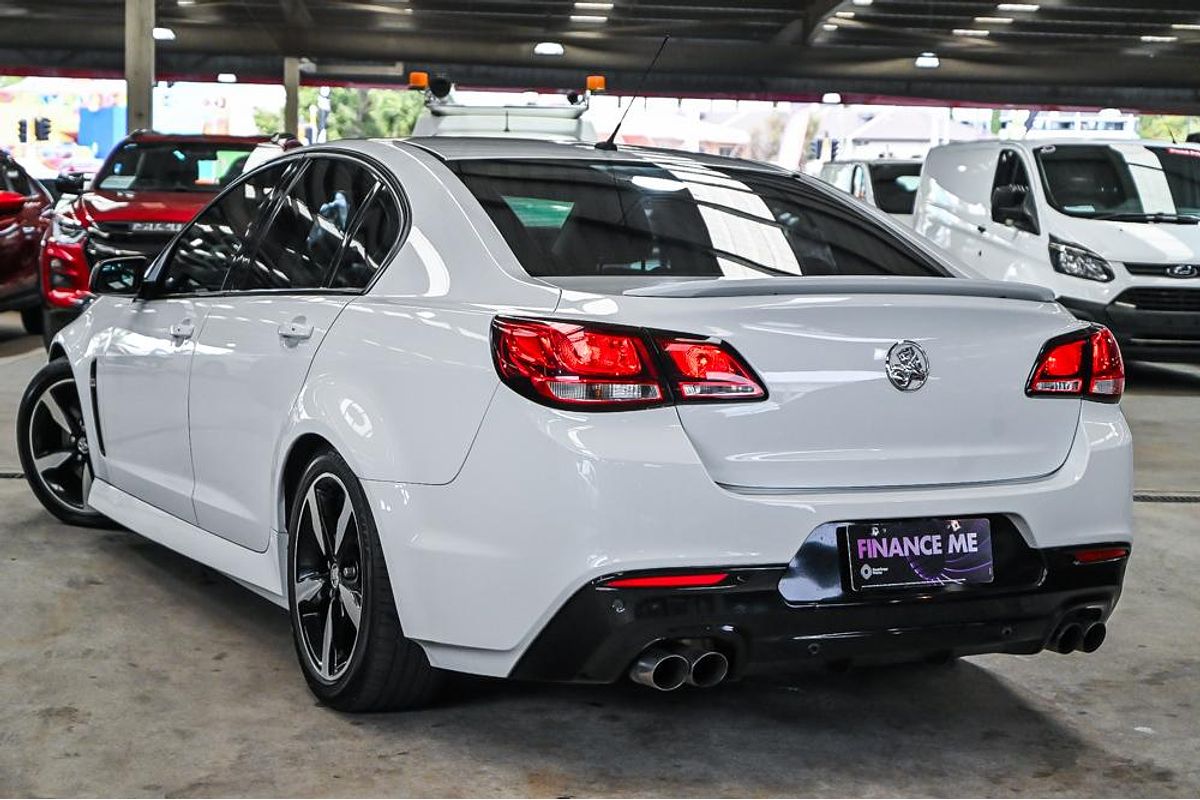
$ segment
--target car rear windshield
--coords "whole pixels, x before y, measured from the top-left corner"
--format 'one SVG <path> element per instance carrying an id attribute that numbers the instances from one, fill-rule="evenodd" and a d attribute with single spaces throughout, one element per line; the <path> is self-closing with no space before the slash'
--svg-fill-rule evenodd
<path id="1" fill-rule="evenodd" d="M 909 215 L 914 213 L 916 197 L 920 182 L 921 163 L 910 164 L 879 164 L 871 165 L 870 170 L 873 191 L 877 207 L 888 213 Z"/>
<path id="2" fill-rule="evenodd" d="M 103 190 L 186 192 L 216 192 L 240 175 L 254 145 L 223 144 L 217 145 L 201 142 L 135 142 L 125 143 L 110 156 L 95 181 L 95 185 Z"/>
<path id="3" fill-rule="evenodd" d="M 1139 216 L 1150 218 L 1158 214 L 1200 216 L 1200 149 L 1191 147 L 1149 146 L 1132 142 L 1127 145 L 1062 145 L 1041 147 L 1036 152 L 1048 201 L 1058 211 L 1074 216 L 1092 218 L 1121 217 L 1136 221 Z"/>
<path id="4" fill-rule="evenodd" d="M 537 277 L 610 276 L 761 278 L 766 276 L 851 275 L 947 276 L 949 272 L 848 204 L 791 176 L 749 169 L 716 168 L 681 158 L 664 158 L 657 163 L 577 160 L 460 160 L 450 165 L 485 209 L 528 273 Z"/>

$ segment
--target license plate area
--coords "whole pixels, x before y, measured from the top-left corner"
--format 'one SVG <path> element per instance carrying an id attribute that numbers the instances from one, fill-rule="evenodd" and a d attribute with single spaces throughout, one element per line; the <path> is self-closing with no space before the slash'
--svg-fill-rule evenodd
<path id="1" fill-rule="evenodd" d="M 845 525 L 843 539 L 851 591 L 858 592 L 952 586 L 987 585 L 995 579 L 991 524 L 987 518 L 929 518 L 852 523 Z"/>

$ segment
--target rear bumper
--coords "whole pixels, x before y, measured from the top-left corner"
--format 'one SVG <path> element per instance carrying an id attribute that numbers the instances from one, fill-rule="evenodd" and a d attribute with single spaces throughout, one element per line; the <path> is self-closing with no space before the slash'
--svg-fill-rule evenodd
<path id="1" fill-rule="evenodd" d="M 1200 363 L 1200 313 L 1183 311 L 1153 311 L 1125 306 L 1115 303 L 1106 304 L 1061 297 L 1058 301 L 1080 319 L 1102 324 L 1111 329 L 1116 336 L 1126 358 L 1132 360 L 1162 361 Z"/>
<path id="2" fill-rule="evenodd" d="M 593 582 L 575 593 L 538 636 L 511 673 L 511 677 L 532 680 L 604 683 L 619 680 L 642 651 L 659 640 L 706 639 L 730 658 L 732 674 L 785 673 L 810 665 L 998 653 L 1034 654 L 1046 647 L 1053 633 L 1067 620 L 1089 623 L 1107 621 L 1120 595 L 1126 561 L 1077 565 L 1067 549 L 1034 551 L 1042 569 L 1034 585 L 1018 589 L 963 591 L 884 596 L 845 596 L 816 603 L 789 603 L 778 588 L 796 566 L 733 569 L 729 586 L 675 590 L 617 589 L 603 585 L 611 576 Z"/>

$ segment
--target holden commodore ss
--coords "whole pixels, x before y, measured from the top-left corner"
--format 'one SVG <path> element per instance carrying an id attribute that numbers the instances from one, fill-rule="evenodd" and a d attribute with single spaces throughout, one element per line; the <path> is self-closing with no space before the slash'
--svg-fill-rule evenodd
<path id="1" fill-rule="evenodd" d="M 408 708 L 432 702 L 450 672 L 540 680 L 604 683 L 627 679 L 664 691 L 821 664 L 952 658 L 979 653 L 1092 652 L 1102 645 L 1132 547 L 1131 437 L 1119 406 L 1125 367 L 1108 329 L 1076 320 L 1044 288 L 974 279 L 887 218 L 810 179 L 757 163 L 665 151 L 516 140 L 444 139 L 344 142 L 295 151 L 247 173 L 218 195 L 149 265 L 134 256 L 97 264 L 86 313 L 54 337 L 48 365 L 29 384 L 18 419 L 23 470 L 43 506 L 69 524 L 118 524 L 212 567 L 289 610 L 300 669 L 319 701 L 349 711 Z"/>

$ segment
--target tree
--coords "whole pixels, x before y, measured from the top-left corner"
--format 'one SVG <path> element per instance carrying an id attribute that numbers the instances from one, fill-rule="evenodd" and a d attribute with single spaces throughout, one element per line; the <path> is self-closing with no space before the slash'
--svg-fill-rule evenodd
<path id="1" fill-rule="evenodd" d="M 1168 141 L 1172 140 L 1180 142 L 1186 141 L 1188 134 L 1200 131 L 1200 118 L 1184 116 L 1150 115 L 1145 115 L 1139 118 L 1139 134 L 1144 138 Z"/>
<path id="2" fill-rule="evenodd" d="M 326 121 L 326 138 L 330 140 L 344 138 L 383 138 L 409 136 L 424 108 L 424 95 L 418 91 L 334 87 L 328 93 L 329 112 Z M 312 87 L 302 87 L 299 96 L 302 130 L 311 124 L 314 108 L 320 105 L 320 91 Z M 274 133 L 282 130 L 282 113 L 267 109 L 257 109 L 255 113 L 256 124 L 263 133 Z"/>

